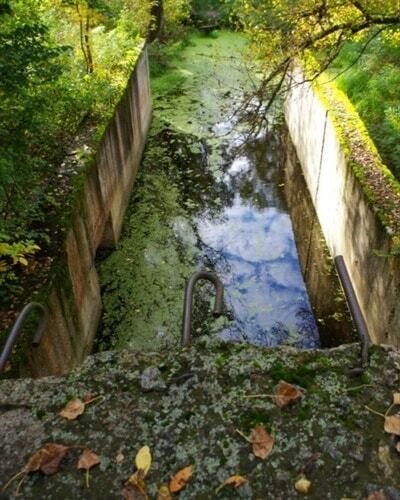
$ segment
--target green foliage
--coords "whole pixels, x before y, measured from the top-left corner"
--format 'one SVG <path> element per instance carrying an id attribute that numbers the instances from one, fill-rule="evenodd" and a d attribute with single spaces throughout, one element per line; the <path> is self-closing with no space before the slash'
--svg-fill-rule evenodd
<path id="1" fill-rule="evenodd" d="M 349 97 L 363 120 L 383 159 L 398 179 L 400 179 L 400 98 L 398 91 L 400 84 L 400 44 L 396 37 L 385 37 L 378 38 L 368 46 L 361 58 L 359 56 L 363 45 L 363 41 L 349 43 L 344 47 L 332 68 L 331 75 L 339 74 L 337 84 Z"/>
<path id="2" fill-rule="evenodd" d="M 2 247 L 3 260 L 1 277 L 4 294 L 21 273 L 20 262 L 13 262 L 10 252 L 30 253 L 31 245 L 39 245 L 43 254 L 52 253 L 60 248 L 61 227 L 68 214 L 68 204 L 65 200 L 90 159 L 75 155 L 73 172 L 66 171 L 62 163 L 68 150 L 78 151 L 75 137 L 84 137 L 82 141 L 88 151 L 93 150 L 107 123 L 133 69 L 150 21 L 151 0 L 0 0 L 0 233 L 4 235 L 7 247 Z M 168 29 L 173 30 L 189 15 L 188 0 L 166 0 L 166 10 Z"/>

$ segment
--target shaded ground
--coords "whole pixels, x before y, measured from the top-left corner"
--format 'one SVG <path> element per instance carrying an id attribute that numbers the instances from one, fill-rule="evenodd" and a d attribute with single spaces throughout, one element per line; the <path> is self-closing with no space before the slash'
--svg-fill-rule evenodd
<path id="1" fill-rule="evenodd" d="M 397 499 L 400 494 L 400 454 L 396 450 L 396 438 L 384 432 L 382 417 L 366 409 L 365 405 L 383 414 L 390 405 L 393 392 L 399 391 L 400 353 L 389 348 L 373 347 L 370 352 L 370 367 L 362 377 L 352 379 L 346 371 L 358 364 L 359 348 L 357 344 L 326 351 L 297 351 L 288 347 L 265 349 L 248 345 L 211 343 L 207 336 L 192 347 L 183 351 L 162 353 L 108 352 L 90 357 L 80 369 L 65 377 L 36 380 L 4 381 L 0 383 L 0 437 L 3 444 L 0 476 L 2 485 L 23 467 L 29 457 L 47 442 L 87 446 L 100 456 L 101 464 L 91 470 L 90 489 L 85 488 L 84 473 L 75 469 L 79 450 L 74 450 L 63 460 L 60 472 L 48 477 L 36 472 L 26 479 L 21 488 L 22 498 L 97 498 L 119 498 L 125 482 L 134 471 L 134 458 L 139 448 L 147 444 L 153 453 L 153 465 L 146 481 L 150 498 L 155 498 L 158 488 L 180 469 L 190 464 L 194 466 L 192 479 L 179 495 L 182 499 L 223 498 L 266 498 L 283 499 L 300 498 L 293 486 L 301 471 L 305 472 L 312 485 L 308 498 L 316 499 L 367 498 L 372 491 L 385 490 L 386 498 Z M 265 460 L 254 457 L 248 443 L 237 433 L 236 428 L 246 435 L 258 424 L 262 424 L 275 438 L 272 454 Z M 258 394 L 271 395 L 280 379 L 297 385 L 304 393 L 304 398 L 281 410 L 270 397 L 248 398 L 244 396 Z M 84 414 L 74 421 L 63 420 L 58 414 L 68 400 L 77 397 L 83 398 L 88 394 L 105 397 L 87 406 Z M 226 487 L 217 494 L 214 490 L 233 473 L 245 476 L 248 482 L 237 489 Z M 1 497 L 13 499 L 17 481 Z M 148 377 L 150 367 L 156 368 L 150 381 Z"/>

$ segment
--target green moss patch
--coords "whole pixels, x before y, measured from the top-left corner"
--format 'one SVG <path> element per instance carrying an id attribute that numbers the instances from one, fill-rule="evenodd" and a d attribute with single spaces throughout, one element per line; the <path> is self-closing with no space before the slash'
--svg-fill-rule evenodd
<path id="1" fill-rule="evenodd" d="M 314 87 L 321 101 L 329 111 L 329 115 L 336 130 L 344 154 L 356 177 L 363 189 L 366 198 L 373 208 L 382 224 L 391 236 L 392 242 L 391 255 L 398 255 L 400 251 L 400 183 L 383 163 L 377 150 L 363 122 L 352 104 L 344 93 L 338 89 L 328 76 L 324 74 L 314 83 Z"/>

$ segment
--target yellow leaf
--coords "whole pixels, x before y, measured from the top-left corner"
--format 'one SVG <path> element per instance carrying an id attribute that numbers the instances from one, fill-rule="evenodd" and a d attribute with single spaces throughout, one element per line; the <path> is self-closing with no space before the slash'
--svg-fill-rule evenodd
<path id="1" fill-rule="evenodd" d="M 29 265 L 28 264 L 28 262 L 26 258 L 24 257 L 19 257 L 18 260 L 19 263 L 25 266 Z"/>
<path id="2" fill-rule="evenodd" d="M 274 439 L 265 429 L 263 425 L 258 425 L 252 430 L 251 437 L 252 450 L 255 456 L 262 459 L 266 459 L 272 451 L 274 444 Z"/>
<path id="3" fill-rule="evenodd" d="M 152 460 L 150 449 L 148 446 L 143 446 L 138 452 L 135 459 L 135 464 L 138 470 L 143 470 L 145 476 L 147 475 L 150 469 Z"/>
<path id="4" fill-rule="evenodd" d="M 172 500 L 172 496 L 169 490 L 168 486 L 161 486 L 158 492 L 157 496 L 157 500 Z"/>
<path id="5" fill-rule="evenodd" d="M 400 415 L 394 415 L 392 416 L 387 416 L 385 417 L 384 430 L 388 433 L 400 436 Z"/>
<path id="6" fill-rule="evenodd" d="M 0 272 L 7 272 L 8 268 L 8 266 L 6 262 L 7 261 L 1 260 L 0 261 Z"/>
<path id="7" fill-rule="evenodd" d="M 62 417 L 67 419 L 68 420 L 74 420 L 79 416 L 84 413 L 85 408 L 85 404 L 79 399 L 78 398 L 76 399 L 70 400 L 59 414 Z"/>
<path id="8" fill-rule="evenodd" d="M 295 484 L 295 488 L 299 493 L 306 494 L 308 493 L 311 487 L 311 482 L 303 475 L 302 475 Z"/>
<path id="9" fill-rule="evenodd" d="M 171 493 L 176 493 L 182 490 L 186 485 L 188 481 L 192 475 L 192 467 L 191 465 L 182 469 L 176 474 L 172 477 L 170 481 L 169 488 Z"/>
<path id="10" fill-rule="evenodd" d="M 247 482 L 247 479 L 239 475 L 233 475 L 224 481 L 224 483 L 219 486 L 216 490 L 216 494 L 217 493 L 226 486 L 231 485 L 237 488 Z"/>

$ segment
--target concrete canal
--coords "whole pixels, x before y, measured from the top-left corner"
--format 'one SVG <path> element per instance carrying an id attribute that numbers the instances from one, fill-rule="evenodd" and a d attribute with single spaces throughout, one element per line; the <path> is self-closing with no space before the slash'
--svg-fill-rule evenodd
<path id="1" fill-rule="evenodd" d="M 217 335 L 228 341 L 243 341 L 264 346 L 287 344 L 303 348 L 337 345 L 352 338 L 352 330 L 333 269 L 318 232 L 309 241 L 308 228 L 318 226 L 300 170 L 296 168 L 288 138 L 277 108 L 269 126 L 255 136 L 249 137 L 248 131 L 254 117 L 246 121 L 238 110 L 249 97 L 258 75 L 249 57 L 246 41 L 240 34 L 220 32 L 211 36 L 193 35 L 177 57 L 174 47 L 153 60 L 152 84 L 154 116 L 146 150 L 125 220 L 122 238 L 117 249 L 112 254 L 100 255 L 99 264 L 104 311 L 96 349 L 131 347 L 137 349 L 151 349 L 178 344 L 180 332 L 185 281 L 196 271 L 205 269 L 217 272 L 225 286 L 225 316 L 215 321 L 209 313 L 213 295 L 207 285 L 199 288 L 195 301 L 193 332 L 197 335 Z M 324 277 L 319 291 L 312 285 L 311 299 L 315 298 L 315 305 L 311 303 L 302 272 L 310 282 L 310 270 L 299 259 L 298 246 L 303 262 L 310 254 L 310 248 L 304 251 L 306 239 L 308 247 L 318 245 L 318 266 L 313 273 Z M 293 191 L 302 193 L 300 215 L 293 201 Z M 296 235 L 290 218 L 294 211 Z"/>

